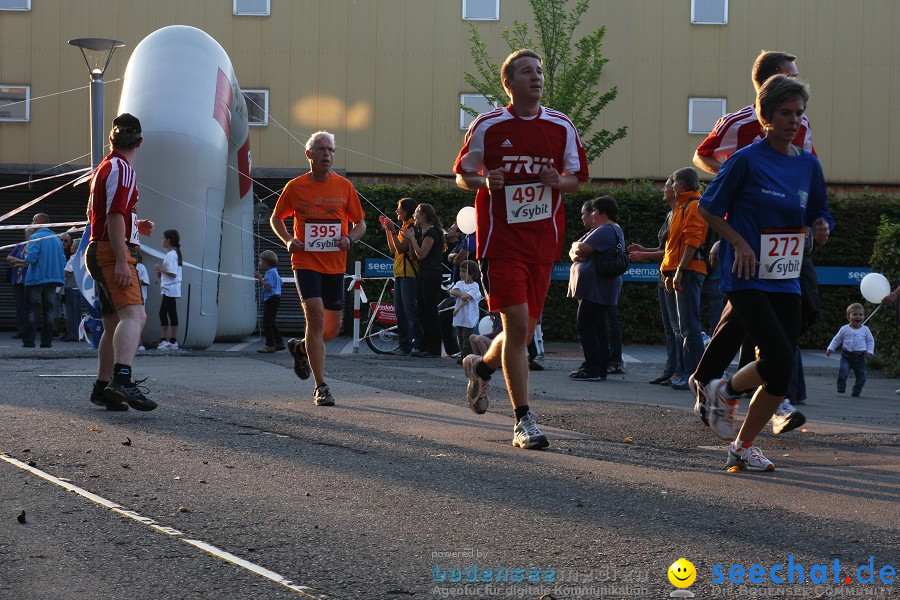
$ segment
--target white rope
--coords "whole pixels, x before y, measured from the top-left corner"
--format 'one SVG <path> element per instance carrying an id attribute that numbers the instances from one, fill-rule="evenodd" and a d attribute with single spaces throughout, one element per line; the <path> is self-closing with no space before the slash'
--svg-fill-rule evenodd
<path id="1" fill-rule="evenodd" d="M 0 217 L 0 222 L 23 211 L 33 205 L 39 202 L 76 181 L 76 180 L 69 181 L 45 194 L 42 195 L 37 198 L 26 203 Z"/>
<path id="2" fill-rule="evenodd" d="M 68 227 L 84 225 L 88 222 L 86 221 L 74 221 L 70 222 L 65 222 L 41 224 L 31 224 L 9 225 L 4 225 L 0 226 L 0 231 L 5 230 L 23 230 L 31 228 L 47 228 Z"/>
<path id="3" fill-rule="evenodd" d="M 0 246 L 0 250 L 6 250 L 14 248 L 20 244 L 24 244 L 26 246 L 29 244 L 49 239 L 53 237 L 61 237 L 62 235 L 84 232 L 84 227 L 70 229 L 64 232 L 58 233 L 52 236 L 46 236 L 33 240 L 26 240 L 22 242 L 11 244 L 4 246 Z M 60 226 L 68 224 L 53 224 L 51 225 L 41 225 L 41 227 Z M 80 224 L 84 224 L 87 222 L 82 222 L 78 223 L 72 223 L 76 225 Z M 32 227 L 36 227 L 33 225 L 26 225 L 25 228 Z"/>
<path id="4" fill-rule="evenodd" d="M 3 108 L 20 104 L 48 98 L 76 91 L 87 89 L 90 87 L 91 84 L 63 91 L 53 93 L 42 96 L 34 97 L 24 100 L 17 101 L 1 105 L 0 108 Z M 121 81 L 121 77 L 104 82 L 107 83 L 111 83 Z"/>
<path id="5" fill-rule="evenodd" d="M 55 175 L 33 180 L 29 180 L 0 187 L 0 191 L 2 191 L 22 186 L 29 185 L 56 178 L 62 177 L 67 175 L 91 170 L 91 167 L 84 168 L 66 172 Z M 52 169 L 63 165 L 58 165 L 55 167 L 51 167 L 45 170 Z M 72 160 L 78 160 L 77 158 Z"/>
<path id="6" fill-rule="evenodd" d="M 243 275 L 218 271 L 211 269 L 206 269 L 188 262 L 184 262 L 182 266 L 185 267 L 234 279 L 256 282 L 255 277 L 250 277 Z M 145 253 L 160 259 L 165 259 L 165 254 L 147 245 L 141 244 L 140 247 L 141 251 Z"/>
<path id="7" fill-rule="evenodd" d="M 414 169 L 401 164 L 392 162 L 377 156 L 371 155 L 342 146 L 336 145 L 338 149 L 360 156 L 367 158 L 406 170 L 416 174 L 435 179 L 442 182 L 449 183 L 456 180 L 450 179 Z M 305 148 L 305 143 L 300 141 L 293 133 L 309 136 L 303 132 L 294 132 L 288 129 L 284 126 L 270 113 L 268 113 L 269 119 L 295 141 Z M 264 109 L 259 104 L 245 96 L 246 99 L 262 110 Z"/>
<path id="8" fill-rule="evenodd" d="M 138 186 L 164 197 L 174 201 L 199 213 L 212 218 L 224 225 L 228 225 L 235 228 L 244 233 L 248 233 L 254 237 L 280 247 L 284 244 L 274 241 L 250 230 L 245 229 L 239 225 L 232 223 L 221 218 L 210 214 L 203 210 L 184 201 L 169 195 L 146 184 L 138 182 Z"/>

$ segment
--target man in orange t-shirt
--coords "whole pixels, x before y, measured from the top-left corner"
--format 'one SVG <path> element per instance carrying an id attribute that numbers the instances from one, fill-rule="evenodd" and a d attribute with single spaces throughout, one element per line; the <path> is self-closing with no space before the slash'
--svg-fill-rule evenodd
<path id="1" fill-rule="evenodd" d="M 288 348 L 293 357 L 295 374 L 305 381 L 312 371 L 315 383 L 314 401 L 317 406 L 334 406 L 334 399 L 324 379 L 325 341 L 336 337 L 339 331 L 343 304 L 344 276 L 347 250 L 365 234 L 364 214 L 357 194 L 351 182 L 331 171 L 335 150 L 334 135 L 322 131 L 312 134 L 306 144 L 306 155 L 310 165 L 310 172 L 291 180 L 280 195 L 270 221 L 272 229 L 290 251 L 295 282 L 305 315 L 305 339 L 289 339 Z M 293 217 L 293 236 L 289 233 L 283 220 Z"/>

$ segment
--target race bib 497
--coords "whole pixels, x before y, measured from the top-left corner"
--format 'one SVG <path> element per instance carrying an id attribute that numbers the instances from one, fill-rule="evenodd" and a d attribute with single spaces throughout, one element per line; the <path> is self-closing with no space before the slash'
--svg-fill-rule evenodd
<path id="1" fill-rule="evenodd" d="M 550 218 L 552 205 L 552 190 L 540 183 L 527 183 L 523 184 L 505 186 L 506 213 L 508 223 L 517 223 L 537 221 Z"/>

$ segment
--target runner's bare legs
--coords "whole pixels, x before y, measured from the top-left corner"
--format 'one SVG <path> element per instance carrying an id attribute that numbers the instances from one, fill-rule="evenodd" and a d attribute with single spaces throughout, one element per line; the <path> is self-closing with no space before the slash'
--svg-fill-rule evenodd
<path id="1" fill-rule="evenodd" d="M 507 387 L 513 408 L 528 405 L 529 372 L 526 351 L 528 341 L 533 334 L 537 320 L 528 316 L 528 306 L 524 303 L 505 308 L 500 311 L 503 324 L 503 331 L 495 337 L 483 360 L 492 369 L 502 368 Z"/>
<path id="2" fill-rule="evenodd" d="M 325 341 L 335 338 L 339 333 L 342 311 L 325 310 L 321 298 L 310 298 L 302 301 L 306 323 L 305 334 L 305 346 L 307 355 L 314 378 L 316 387 L 325 383 L 324 374 Z"/>

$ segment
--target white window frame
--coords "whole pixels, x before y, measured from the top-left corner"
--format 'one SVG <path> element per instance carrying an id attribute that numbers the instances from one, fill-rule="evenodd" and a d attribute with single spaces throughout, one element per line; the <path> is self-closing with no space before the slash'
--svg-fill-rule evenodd
<path id="1" fill-rule="evenodd" d="M 248 124 L 251 126 L 267 126 L 269 123 L 269 90 L 259 89 L 241 89 L 242 93 L 246 95 L 247 93 L 259 94 L 263 94 L 263 104 L 262 108 L 263 112 L 263 121 L 259 122 L 249 121 L 249 115 L 250 111 L 249 102 L 244 98 L 248 105 Z"/>
<path id="2" fill-rule="evenodd" d="M 233 0 L 233 14 L 236 16 L 269 16 L 271 9 L 271 0 L 266 0 L 266 7 L 265 12 L 257 12 L 239 11 L 239 4 L 241 0 Z"/>
<path id="3" fill-rule="evenodd" d="M 495 4 L 495 8 L 494 13 L 496 16 L 492 18 L 490 17 L 467 17 L 467 4 L 470 2 L 489 2 L 492 0 L 462 0 L 462 20 L 491 21 L 500 21 L 500 0 L 493 0 Z"/>
<path id="4" fill-rule="evenodd" d="M 474 93 L 460 93 L 460 105 L 471 106 L 465 101 L 471 99 L 479 99 L 485 101 L 485 103 L 492 104 L 493 108 L 498 107 L 498 102 L 488 103 L 486 97 L 480 94 Z M 460 117 L 460 130 L 468 130 L 470 124 L 475 118 L 461 108 L 459 109 Z"/>
<path id="5" fill-rule="evenodd" d="M 24 101 L 25 105 L 25 114 L 24 118 L 17 118 L 0 116 L 0 122 L 30 122 L 30 103 L 31 99 L 30 94 L 30 85 L 24 85 L 0 84 L 0 89 L 9 88 L 25 89 L 25 97 Z M 0 106 L 7 104 L 4 100 L 0 100 Z"/>
<path id="6" fill-rule="evenodd" d="M 10 7 L 0 6 L 0 11 L 31 11 L 31 0 L 24 0 L 24 6 L 20 7 Z"/>
<path id="7" fill-rule="evenodd" d="M 688 115 L 688 134 L 698 134 L 707 135 L 711 132 L 719 118 L 720 118 L 726 114 L 726 98 L 689 98 Z M 697 102 L 710 103 L 719 102 L 721 107 L 720 115 L 717 119 L 713 121 L 712 125 L 709 130 L 703 129 L 694 123 L 694 107 Z"/>
<path id="8" fill-rule="evenodd" d="M 691 23 L 701 25 L 728 25 L 728 0 L 691 0 Z M 696 4 L 699 2 L 721 2 L 724 18 L 722 21 L 698 21 L 696 15 Z"/>

